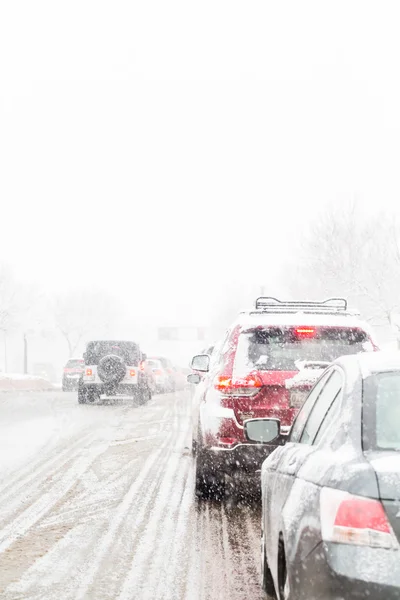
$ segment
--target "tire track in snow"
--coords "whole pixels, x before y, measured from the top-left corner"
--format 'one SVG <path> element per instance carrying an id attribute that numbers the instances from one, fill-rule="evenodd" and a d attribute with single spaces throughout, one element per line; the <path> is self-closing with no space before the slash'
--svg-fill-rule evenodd
<path id="1" fill-rule="evenodd" d="M 75 596 L 75 600 L 84 600 L 88 597 L 87 594 L 94 581 L 96 575 L 101 566 L 102 562 L 112 546 L 115 538 L 122 523 L 133 503 L 152 467 L 162 455 L 172 436 L 170 435 L 165 439 L 156 452 L 148 456 L 140 472 L 131 485 L 110 521 L 109 526 L 105 534 L 101 540 L 90 565 L 84 577 L 79 586 Z"/>
<path id="2" fill-rule="evenodd" d="M 0 531 L 0 553 L 4 552 L 18 537 L 22 536 L 46 514 L 50 511 L 53 506 L 74 487 L 77 481 L 87 470 L 97 457 L 100 454 L 106 450 L 108 446 L 107 441 L 91 449 L 89 448 L 86 456 L 80 456 L 77 460 L 72 462 L 72 464 L 58 482 L 51 486 L 50 490 L 42 495 L 37 500 L 21 513 Z"/>
<path id="3" fill-rule="evenodd" d="M 20 471 L 18 478 L 10 481 L 0 489 L 1 503 L 8 513 L 12 505 L 12 501 L 16 499 L 23 502 L 27 500 L 31 495 L 35 491 L 42 485 L 44 480 L 48 477 L 53 476 L 80 453 L 82 449 L 95 440 L 96 436 L 92 433 L 88 433 L 82 438 L 78 440 L 73 444 L 54 456 L 39 460 L 35 464 L 31 464 L 24 469 L 22 473 Z M 0 518 L 5 519 L 4 514 L 4 508 L 0 512 Z"/>
<path id="4" fill-rule="evenodd" d="M 169 454 L 164 456 L 164 462 L 167 466 L 161 482 L 160 491 L 154 506 L 147 516 L 147 526 L 135 551 L 131 567 L 124 581 L 118 600 L 129 600 L 133 597 L 143 598 L 154 597 L 151 587 L 160 570 L 166 547 L 170 546 L 170 539 L 173 535 L 175 523 L 174 518 L 174 509 L 179 508 L 181 498 L 189 467 L 188 461 L 180 473 L 182 455 L 179 450 L 183 445 L 187 435 L 187 430 L 183 429 Z M 163 517 L 168 516 L 168 521 Z"/>

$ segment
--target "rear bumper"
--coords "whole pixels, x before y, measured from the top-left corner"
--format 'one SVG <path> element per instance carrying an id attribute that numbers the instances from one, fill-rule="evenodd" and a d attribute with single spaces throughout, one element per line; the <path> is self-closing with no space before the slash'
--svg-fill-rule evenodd
<path id="1" fill-rule="evenodd" d="M 360 600 L 365 598 L 391 600 L 400 600 L 400 574 L 399 563 L 400 555 L 399 551 L 335 544 L 320 543 L 307 557 L 296 564 L 292 564 L 290 569 L 291 585 L 293 589 L 295 598 L 299 600 Z"/>
<path id="2" fill-rule="evenodd" d="M 107 384 L 89 384 L 83 383 L 83 388 L 90 393 L 94 395 L 99 396 L 103 395 L 110 396 L 122 395 L 131 396 L 137 393 L 139 388 L 138 383 L 131 383 L 129 384 L 123 383 L 115 385 Z"/>
<path id="3" fill-rule="evenodd" d="M 65 388 L 77 388 L 79 384 L 80 378 L 64 377 L 63 376 L 62 382 L 62 386 Z"/>
<path id="4" fill-rule="evenodd" d="M 263 461 L 279 446 L 275 445 L 269 445 L 261 446 L 249 443 L 243 443 L 231 448 L 211 447 L 206 450 L 207 458 L 212 471 L 226 473 L 231 475 L 236 472 L 240 472 L 249 475 L 256 475 L 260 476 L 261 468 Z"/>

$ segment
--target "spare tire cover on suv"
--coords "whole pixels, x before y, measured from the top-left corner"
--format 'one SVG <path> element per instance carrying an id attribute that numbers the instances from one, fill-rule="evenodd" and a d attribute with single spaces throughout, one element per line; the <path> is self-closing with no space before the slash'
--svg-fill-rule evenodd
<path id="1" fill-rule="evenodd" d="M 116 384 L 120 383 L 125 376 L 126 372 L 126 366 L 123 360 L 120 356 L 114 354 L 110 354 L 103 357 L 98 363 L 97 372 L 100 379 L 103 383 L 112 383 Z"/>

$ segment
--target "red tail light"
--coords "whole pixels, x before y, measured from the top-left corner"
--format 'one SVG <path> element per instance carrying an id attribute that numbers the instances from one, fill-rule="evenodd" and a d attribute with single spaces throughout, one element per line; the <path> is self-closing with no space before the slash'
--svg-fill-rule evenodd
<path id="1" fill-rule="evenodd" d="M 154 374 L 157 375 L 162 375 L 162 371 L 159 369 L 153 369 Z"/>
<path id="2" fill-rule="evenodd" d="M 300 338 L 311 338 L 315 337 L 316 333 L 316 329 L 313 327 L 299 327 L 295 329 L 295 331 L 296 335 Z"/>
<path id="3" fill-rule="evenodd" d="M 139 365 L 139 369 L 142 371 L 146 370 L 145 369 L 145 361 L 141 361 Z"/>
<path id="4" fill-rule="evenodd" d="M 320 501 L 321 507 L 321 524 L 322 536 L 324 540 L 338 543 L 387 548 L 398 548 L 398 543 L 387 517 L 384 508 L 380 501 L 373 499 L 357 496 L 341 491 L 328 488 L 322 488 Z"/>
<path id="5" fill-rule="evenodd" d="M 252 373 L 240 378 L 234 378 L 222 376 L 217 376 L 214 383 L 215 388 L 225 396 L 236 396 L 234 397 L 252 396 L 257 394 L 262 386 L 262 381 L 258 375 Z"/>

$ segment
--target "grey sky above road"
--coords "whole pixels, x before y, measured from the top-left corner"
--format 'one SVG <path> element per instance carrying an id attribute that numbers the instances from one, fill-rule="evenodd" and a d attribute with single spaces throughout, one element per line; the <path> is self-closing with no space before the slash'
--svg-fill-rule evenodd
<path id="1" fill-rule="evenodd" d="M 235 2 L 73 1 L 66 3 L 39 0 L 3 2 L 0 11 L 0 183 L 1 213 L 0 258 L 13 267 L 20 278 L 36 281 L 49 291 L 92 286 L 109 289 L 128 300 L 134 314 L 182 314 L 184 320 L 194 311 L 206 315 L 212 306 L 213 290 L 234 279 L 248 285 L 273 282 L 286 258 L 293 252 L 295 235 L 324 204 L 345 202 L 355 196 L 364 201 L 367 209 L 397 206 L 400 194 L 398 171 L 400 160 L 400 100 L 398 19 L 400 8 L 397 2 Z"/>

